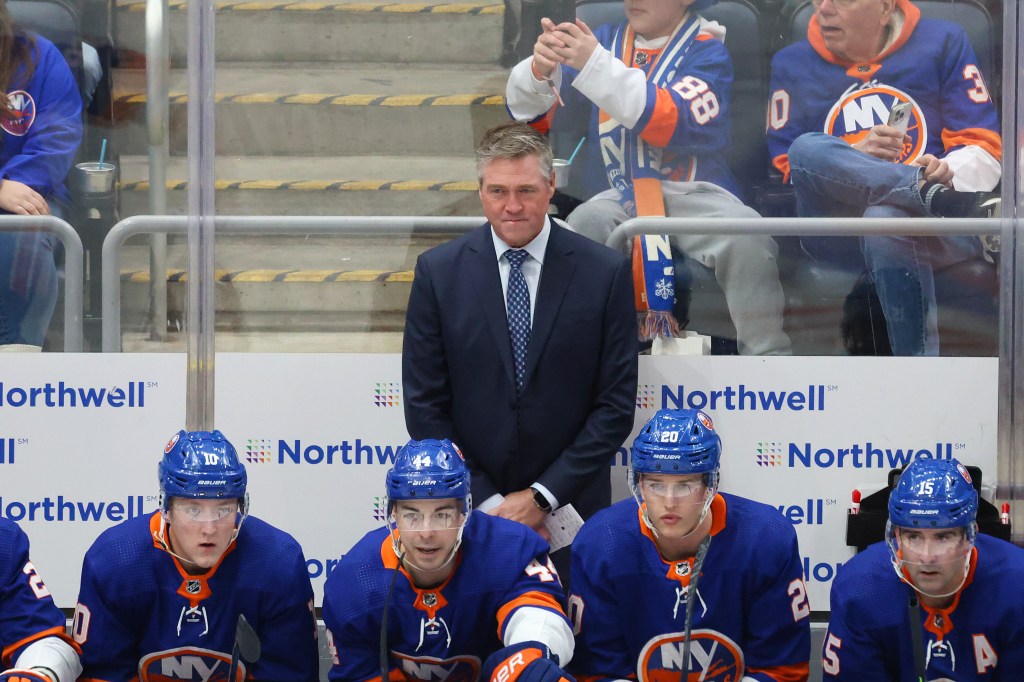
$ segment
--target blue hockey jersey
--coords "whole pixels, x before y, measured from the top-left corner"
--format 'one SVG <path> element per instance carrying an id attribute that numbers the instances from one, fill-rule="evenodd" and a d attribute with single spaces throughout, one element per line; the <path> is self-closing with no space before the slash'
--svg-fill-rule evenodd
<path id="1" fill-rule="evenodd" d="M 855 143 L 864 137 L 873 126 L 887 123 L 889 112 L 896 103 L 910 102 L 911 110 L 907 132 L 911 141 L 905 144 L 899 160 L 908 164 L 926 153 L 941 158 L 965 146 L 978 146 L 998 161 L 1001 157 L 1001 140 L 997 115 L 973 49 L 963 29 L 953 23 L 920 18 L 920 10 L 906 0 L 898 0 L 905 19 L 897 40 L 870 63 L 850 63 L 828 51 L 815 18 L 808 27 L 808 39 L 784 48 L 772 58 L 771 95 L 768 117 L 768 147 L 774 166 L 789 178 L 788 148 L 799 135 L 809 132 L 825 132 Z"/>
<path id="2" fill-rule="evenodd" d="M 745 676 L 762 682 L 807 680 L 810 643 L 809 610 L 795 531 L 777 509 L 736 496 L 719 493 L 712 502 L 712 537 L 696 589 L 691 635 L 690 679 L 706 682 L 736 682 Z M 677 682 L 681 673 L 685 616 L 693 559 L 672 562 L 663 559 L 633 500 L 627 498 L 598 513 L 587 522 L 572 545 L 572 591 L 568 605 L 577 631 L 577 647 L 570 670 L 582 682 L 631 678 L 640 682 Z"/>
<path id="3" fill-rule="evenodd" d="M 454 561 L 458 562 L 453 574 L 439 587 L 427 590 L 415 588 L 405 568 L 400 568 L 387 527 L 367 533 L 336 566 L 325 583 L 323 614 L 334 662 L 328 679 L 358 681 L 380 679 L 381 624 L 386 595 L 395 576 L 388 606 L 387 646 L 390 679 L 457 682 L 475 682 L 488 655 L 504 647 L 503 638 L 510 619 L 521 606 L 537 607 L 564 616 L 564 594 L 548 553 L 548 545 L 535 532 L 519 523 L 473 511 L 463 533 L 463 543 Z"/>
<path id="4" fill-rule="evenodd" d="M 698 17 L 700 30 L 663 88 L 650 81 L 640 91 L 627 82 L 609 84 L 605 89 L 621 100 L 644 97 L 643 111 L 631 130 L 647 144 L 662 149 L 661 172 L 663 181 L 706 181 L 738 194 L 738 188 L 725 162 L 725 153 L 729 147 L 731 135 L 731 90 L 733 79 L 732 61 L 723 42 L 705 30 L 706 23 Z M 542 132 L 576 128 L 579 121 L 589 121 L 586 143 L 573 165 L 586 173 L 585 199 L 610 188 L 600 145 L 611 145 L 610 139 L 602 141 L 599 108 L 579 90 L 569 86 L 581 73 L 563 64 L 560 93 L 565 103 L 540 114 L 529 124 Z M 661 65 L 662 50 L 633 49 L 633 33 L 627 22 L 602 25 L 594 30 L 595 37 L 605 49 L 622 52 L 626 66 L 648 75 Z M 610 154 L 622 158 L 625 146 L 621 144 Z"/>
<path id="5" fill-rule="evenodd" d="M 0 141 L 0 170 L 3 179 L 10 179 L 29 186 L 48 200 L 54 195 L 66 203 L 70 198 L 65 181 L 82 138 L 81 97 L 72 73 L 62 54 L 50 41 L 38 35 L 32 55 L 37 63 L 29 82 L 24 83 L 23 68 L 16 71 L 6 96 L 15 114 L 13 120 L 0 119 Z"/>
<path id="6" fill-rule="evenodd" d="M 49 592 L 29 558 L 29 542 L 27 536 L 13 521 L 0 517 L 0 648 L 2 652 L 2 664 L 0 670 L 12 667 L 27 646 L 45 637 L 59 637 L 78 649 L 65 634 L 65 616 L 55 605 Z"/>
<path id="7" fill-rule="evenodd" d="M 128 520 L 103 532 L 86 554 L 72 635 L 82 648 L 84 670 L 81 681 L 111 682 L 189 680 L 194 682 L 227 679 L 239 613 L 244 615 L 262 641 L 262 657 L 248 669 L 240 665 L 246 679 L 280 682 L 314 682 L 318 677 L 318 654 L 312 590 L 301 548 L 291 536 L 254 517 L 247 517 L 237 537 L 217 564 L 203 575 L 189 575 L 177 560 L 163 549 L 153 535 L 160 530 L 160 512 Z"/>
<path id="8" fill-rule="evenodd" d="M 949 608 L 940 610 L 921 606 L 923 647 L 927 663 L 927 680 L 946 678 L 960 682 L 1009 682 L 1023 679 L 1024 670 L 1024 549 L 979 533 L 967 580 Z M 899 579 L 892 566 L 890 550 L 885 543 L 876 543 L 842 565 L 832 586 L 830 623 L 822 648 L 824 679 L 832 680 L 887 682 L 910 682 L 917 679 L 914 669 L 908 604 L 914 590 Z"/>

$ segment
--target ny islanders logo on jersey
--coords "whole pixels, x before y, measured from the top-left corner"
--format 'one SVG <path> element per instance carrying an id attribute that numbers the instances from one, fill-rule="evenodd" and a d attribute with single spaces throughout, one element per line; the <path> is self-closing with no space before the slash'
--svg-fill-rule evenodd
<path id="1" fill-rule="evenodd" d="M 227 682 L 231 661 L 231 657 L 221 652 L 195 647 L 182 647 L 149 654 L 139 661 L 140 682 L 165 682 L 185 680 L 191 682 Z M 244 663 L 240 662 L 236 674 L 236 680 L 231 682 L 240 682 L 247 677 Z"/>
<path id="2" fill-rule="evenodd" d="M 707 682 L 738 682 L 743 676 L 744 667 L 742 651 L 731 639 L 718 631 L 707 629 L 698 629 L 691 632 L 689 678 Z M 684 633 L 672 633 L 654 637 L 645 646 L 640 655 L 637 670 L 638 682 L 679 682 L 683 666 Z"/>
<path id="3" fill-rule="evenodd" d="M 480 659 L 472 656 L 456 656 L 446 659 L 441 659 L 427 656 L 415 657 L 402 654 L 396 651 L 392 651 L 406 680 L 419 680 L 425 682 L 475 682 L 479 676 L 481 665 Z"/>
<path id="4" fill-rule="evenodd" d="M 851 88 L 844 93 L 832 108 L 825 121 L 824 132 L 842 138 L 851 145 L 863 139 L 874 126 L 887 124 L 890 112 L 897 104 L 910 103 L 906 133 L 910 140 L 905 142 L 898 161 L 902 163 L 911 163 L 923 154 L 928 138 L 927 125 L 922 108 L 906 93 L 891 86 L 872 81 L 862 86 Z"/>
<path id="5" fill-rule="evenodd" d="M 36 117 L 36 104 L 30 94 L 22 90 L 16 90 L 7 94 L 8 102 L 12 112 L 11 118 L 0 118 L 0 127 L 9 134 L 17 136 L 23 136 L 29 131 Z"/>

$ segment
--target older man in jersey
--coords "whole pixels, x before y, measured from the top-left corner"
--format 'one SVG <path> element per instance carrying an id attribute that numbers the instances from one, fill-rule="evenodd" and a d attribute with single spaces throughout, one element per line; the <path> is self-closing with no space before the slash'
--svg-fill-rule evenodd
<path id="1" fill-rule="evenodd" d="M 774 164 L 795 186 L 798 213 L 802 216 L 859 216 L 881 218 L 908 216 L 987 217 L 998 211 L 999 200 L 988 194 L 1000 180 L 1001 143 L 996 112 L 973 49 L 963 29 L 952 23 L 926 19 L 909 0 L 816 0 L 807 39 L 781 50 L 773 59 L 768 142 Z M 973 237 L 925 237 L 869 236 L 860 239 L 863 256 L 828 238 L 803 239 L 804 248 L 815 257 L 866 265 L 876 286 L 894 355 L 938 355 L 939 343 L 935 305 L 934 270 L 983 255 L 980 241 Z M 906 132 L 890 123 L 889 113 L 898 105 L 907 105 Z"/>

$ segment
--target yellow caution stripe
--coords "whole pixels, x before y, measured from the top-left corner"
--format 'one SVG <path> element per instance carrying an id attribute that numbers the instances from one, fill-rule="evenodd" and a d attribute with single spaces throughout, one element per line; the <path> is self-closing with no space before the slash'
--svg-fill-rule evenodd
<path id="1" fill-rule="evenodd" d="M 223 0 L 215 3 L 215 7 L 218 12 L 261 11 L 286 11 L 366 13 L 436 14 L 493 15 L 503 14 L 504 8 L 502 4 L 482 3 L 396 3 L 391 4 L 371 3 L 289 2 L 233 2 Z M 146 0 L 126 0 L 117 3 L 118 9 L 136 12 L 146 11 Z M 168 5 L 171 12 L 185 12 L 188 4 L 181 0 L 171 0 Z"/>
<path id="2" fill-rule="evenodd" d="M 217 93 L 214 97 L 217 104 L 290 104 L 313 105 L 405 107 L 452 106 L 504 106 L 504 95 L 475 93 L 447 95 L 426 94 L 416 95 L 336 94 L 322 93 L 261 93 L 233 94 Z M 117 95 L 115 105 L 145 104 L 148 98 L 144 92 Z M 176 105 L 185 104 L 189 101 L 186 93 L 169 93 L 169 104 Z"/>
<path id="3" fill-rule="evenodd" d="M 322 270 L 293 270 L 255 269 L 238 271 L 220 270 L 215 271 L 215 281 L 225 283 L 267 283 L 278 282 L 323 283 L 337 282 L 346 283 L 408 283 L 413 281 L 413 271 L 354 270 L 350 271 Z M 121 272 L 121 281 L 127 283 L 150 283 L 150 274 L 148 270 Z M 189 280 L 187 270 L 168 269 L 166 276 L 169 283 L 185 282 Z"/>
<path id="4" fill-rule="evenodd" d="M 226 179 L 214 181 L 216 191 L 249 190 L 274 191 L 278 190 L 307 191 L 447 191 L 474 192 L 478 189 L 477 181 L 428 181 L 340 180 L 235 180 Z M 123 182 L 119 184 L 121 191 L 149 191 L 150 181 Z M 181 180 L 171 180 L 166 182 L 165 186 L 168 191 L 180 191 L 188 189 L 188 182 Z"/>

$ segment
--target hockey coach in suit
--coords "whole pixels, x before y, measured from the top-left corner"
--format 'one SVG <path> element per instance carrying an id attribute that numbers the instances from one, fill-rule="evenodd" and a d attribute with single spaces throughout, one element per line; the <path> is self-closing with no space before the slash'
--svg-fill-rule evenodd
<path id="1" fill-rule="evenodd" d="M 545 138 L 524 124 L 506 123 L 487 131 L 476 150 L 481 202 L 489 223 L 419 256 L 408 307 L 403 350 L 403 386 L 407 429 L 412 439 L 451 438 L 463 451 L 471 471 L 475 505 L 478 509 L 527 524 L 542 533 L 545 514 L 571 502 L 584 519 L 611 503 L 610 468 L 613 455 L 632 430 L 636 396 L 638 347 L 630 266 L 626 257 L 550 221 L 546 211 L 554 190 L 551 150 Z"/>

